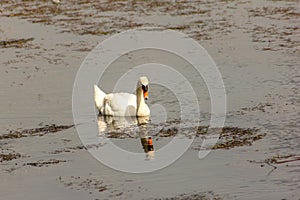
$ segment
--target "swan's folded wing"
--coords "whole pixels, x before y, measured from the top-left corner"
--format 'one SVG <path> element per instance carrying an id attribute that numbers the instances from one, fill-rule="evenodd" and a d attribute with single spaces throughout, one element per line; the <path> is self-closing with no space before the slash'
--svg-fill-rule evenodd
<path id="1" fill-rule="evenodd" d="M 95 104 L 98 110 L 100 110 L 103 105 L 103 102 L 106 95 L 97 85 L 94 85 L 94 98 Z"/>
<path id="2" fill-rule="evenodd" d="M 111 115 L 118 116 L 131 116 L 136 114 L 136 95 L 127 93 L 117 93 L 113 94 L 109 94 L 105 97 L 105 101 L 106 105 L 104 106 L 108 106 L 108 109 L 110 109 L 112 113 Z"/>

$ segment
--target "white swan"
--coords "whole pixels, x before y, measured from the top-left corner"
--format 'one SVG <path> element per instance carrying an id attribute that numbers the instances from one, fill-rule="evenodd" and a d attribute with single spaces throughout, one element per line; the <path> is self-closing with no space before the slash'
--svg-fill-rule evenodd
<path id="1" fill-rule="evenodd" d="M 114 93 L 106 94 L 96 85 L 94 85 L 94 98 L 96 107 L 99 111 L 99 113 L 103 115 L 114 116 L 150 116 L 150 110 L 145 102 L 145 98 L 147 101 L 148 95 L 148 85 L 149 83 L 147 77 L 140 77 L 138 81 L 136 91 L 136 95 L 127 93 Z"/>

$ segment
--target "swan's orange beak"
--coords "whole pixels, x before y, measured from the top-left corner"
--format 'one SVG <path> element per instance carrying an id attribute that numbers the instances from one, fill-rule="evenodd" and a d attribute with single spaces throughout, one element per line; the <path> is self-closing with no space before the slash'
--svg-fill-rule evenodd
<path id="1" fill-rule="evenodd" d="M 143 91 L 144 99 L 147 100 L 148 98 L 148 91 Z"/>

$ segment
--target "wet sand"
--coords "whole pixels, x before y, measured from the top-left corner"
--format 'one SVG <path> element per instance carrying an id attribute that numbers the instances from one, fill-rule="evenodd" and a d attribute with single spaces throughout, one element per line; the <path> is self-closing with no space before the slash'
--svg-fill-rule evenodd
<path id="1" fill-rule="evenodd" d="M 300 6 L 299 1 L 234 1 L 182 1 L 175 3 L 163 1 L 109 1 L 105 2 L 81 0 L 77 1 L 62 1 L 59 5 L 47 0 L 39 1 L 1 1 L 0 5 L 0 71 L 1 98 L 0 105 L 0 175 L 1 179 L 0 188 L 1 199 L 163 199 L 167 198 L 180 199 L 299 199 L 300 179 L 299 91 L 300 37 Z M 224 80 L 227 94 L 227 118 L 221 139 L 208 156 L 201 160 L 197 158 L 201 137 L 205 137 L 205 123 L 198 127 L 198 136 L 185 154 L 177 161 L 167 168 L 148 174 L 129 174 L 116 171 L 105 166 L 93 158 L 82 144 L 73 125 L 72 108 L 72 89 L 76 73 L 88 52 L 100 42 L 114 34 L 129 29 L 144 26 L 156 26 L 181 31 L 193 38 L 206 48 L 218 66 Z M 138 152 L 143 151 L 138 137 L 120 137 L 120 133 L 111 131 L 111 139 L 122 148 Z M 176 129 L 167 126 L 155 136 L 154 145 L 161 148 L 176 133 Z M 209 103 L 203 102 L 201 109 L 205 114 L 209 112 Z"/>

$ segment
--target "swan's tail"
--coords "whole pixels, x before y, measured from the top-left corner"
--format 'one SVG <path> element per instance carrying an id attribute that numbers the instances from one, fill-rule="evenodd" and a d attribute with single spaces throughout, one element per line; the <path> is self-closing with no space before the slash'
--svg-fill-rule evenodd
<path id="1" fill-rule="evenodd" d="M 96 107 L 100 112 L 100 109 L 103 105 L 104 99 L 106 95 L 97 85 L 94 85 L 94 99 Z"/>

